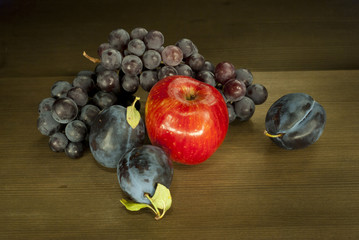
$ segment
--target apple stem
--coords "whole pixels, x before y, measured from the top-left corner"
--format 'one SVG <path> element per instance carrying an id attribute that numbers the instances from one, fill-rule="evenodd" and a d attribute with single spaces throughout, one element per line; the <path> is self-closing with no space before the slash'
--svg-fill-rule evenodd
<path id="1" fill-rule="evenodd" d="M 89 56 L 84 50 L 83 52 L 83 56 L 89 60 L 94 63 L 99 63 L 102 61 L 100 59 Z"/>
<path id="2" fill-rule="evenodd" d="M 284 133 L 274 134 L 276 135 L 268 133 L 265 129 L 264 133 L 265 135 L 271 138 L 274 138 L 281 137 L 285 134 Z"/>

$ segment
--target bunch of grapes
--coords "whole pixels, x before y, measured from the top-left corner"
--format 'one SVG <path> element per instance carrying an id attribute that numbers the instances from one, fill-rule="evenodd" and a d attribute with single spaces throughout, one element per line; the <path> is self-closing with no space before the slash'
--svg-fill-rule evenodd
<path id="1" fill-rule="evenodd" d="M 101 75 L 108 75 L 115 76 L 116 72 L 109 73 L 108 71 L 118 71 L 120 80 L 115 85 L 120 84 L 122 89 L 131 93 L 135 93 L 140 86 L 146 91 L 149 91 L 156 82 L 166 77 L 174 75 L 182 75 L 189 76 L 216 87 L 222 94 L 227 104 L 230 122 L 232 122 L 236 119 L 243 121 L 249 120 L 253 115 L 255 110 L 255 106 L 264 103 L 268 96 L 267 88 L 260 84 L 253 84 L 253 74 L 247 69 L 243 68 L 235 69 L 234 65 L 228 62 L 223 62 L 219 63 L 215 66 L 200 54 L 197 47 L 190 39 L 182 38 L 173 45 L 164 46 L 164 35 L 158 31 L 148 31 L 144 28 L 135 28 L 129 33 L 123 29 L 118 29 L 111 32 L 107 42 L 100 45 L 98 49 L 98 53 L 100 58 L 97 72 Z M 109 88 L 109 81 L 104 78 L 99 79 L 104 83 L 102 89 Z M 100 72 L 106 70 L 106 74 Z"/>
<path id="2" fill-rule="evenodd" d="M 102 91 L 124 92 L 132 94 L 136 92 L 139 87 L 148 92 L 156 82 L 166 77 L 176 75 L 184 75 L 194 77 L 196 72 L 206 68 L 207 65 L 213 66 L 210 62 L 206 63 L 203 56 L 198 53 L 198 49 L 191 40 L 185 38 L 180 40 L 174 45 L 164 46 L 164 36 L 161 32 L 156 30 L 148 31 L 144 28 L 135 28 L 130 33 L 123 29 L 118 29 L 111 32 L 108 37 L 108 41 L 99 45 L 97 52 L 99 58 L 94 58 L 89 56 L 84 52 L 85 57 L 98 64 L 95 70 L 97 77 L 97 84 Z"/>
<path id="3" fill-rule="evenodd" d="M 227 105 L 230 123 L 237 119 L 244 121 L 250 119 L 254 112 L 255 105 L 263 103 L 266 99 L 268 94 L 266 88 L 261 84 L 253 84 L 253 76 L 249 70 L 242 68 L 236 70 L 230 62 L 222 62 L 214 65 L 200 54 L 197 47 L 190 39 L 182 38 L 173 45 L 164 46 L 164 36 L 160 31 L 154 30 L 148 31 L 144 28 L 138 27 L 129 32 L 123 29 L 117 29 L 109 33 L 108 41 L 100 44 L 97 50 L 98 58 L 92 57 L 83 52 L 86 58 L 97 64 L 93 71 L 80 71 L 71 83 L 64 81 L 58 81 L 51 87 L 51 97 L 43 99 L 39 105 L 39 115 L 37 123 L 38 130 L 44 135 L 49 136 L 49 147 L 56 152 L 64 151 L 70 158 L 77 158 L 83 155 L 84 150 L 88 143 L 89 130 L 93 121 L 101 110 L 116 104 L 128 107 L 135 99 L 134 95 L 140 87 L 147 92 L 160 80 L 169 76 L 178 75 L 189 76 L 217 88 L 222 94 Z M 140 102 L 136 102 L 136 108 L 140 110 Z"/>
<path id="4" fill-rule="evenodd" d="M 226 102 L 229 116 L 229 121 L 230 123 L 238 119 L 241 121 L 246 121 L 250 119 L 253 115 L 255 110 L 255 105 L 259 105 L 265 102 L 268 96 L 268 92 L 266 88 L 261 84 L 253 83 L 253 76 L 251 72 L 247 69 L 243 68 L 235 69 L 234 65 L 229 62 L 222 62 L 217 64 L 213 72 L 216 85 L 217 89 L 221 92 Z"/>
<path id="5" fill-rule="evenodd" d="M 65 81 L 61 81 L 55 82 L 51 88 L 51 96 L 42 100 L 39 105 L 38 109 L 39 115 L 37 122 L 37 126 L 40 133 L 49 137 L 49 143 L 50 149 L 56 152 L 65 152 L 68 157 L 75 158 L 82 156 L 87 142 L 89 129 L 94 119 L 100 111 L 99 107 L 93 104 L 94 100 L 90 100 L 95 89 L 94 81 L 91 72 L 82 71 L 74 78 L 72 83 Z"/>

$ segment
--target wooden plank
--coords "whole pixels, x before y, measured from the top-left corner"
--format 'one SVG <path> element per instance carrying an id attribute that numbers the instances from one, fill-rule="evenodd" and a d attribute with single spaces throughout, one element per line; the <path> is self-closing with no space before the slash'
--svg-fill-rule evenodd
<path id="1" fill-rule="evenodd" d="M 0 77 L 0 121 L 2 123 L 0 145 L 0 239 L 119 239 L 155 239 L 339 239 L 357 239 L 359 235 L 359 150 L 357 141 L 359 110 L 357 94 L 359 71 L 285 71 L 281 72 L 254 72 L 255 81 L 268 87 L 269 99 L 262 105 L 258 105 L 253 118 L 248 122 L 236 122 L 230 125 L 229 131 L 223 144 L 211 158 L 202 164 L 195 166 L 174 165 L 175 171 L 172 185 L 173 207 L 160 222 L 155 221 L 151 212 L 146 210 L 138 213 L 127 212 L 118 201 L 125 196 L 118 185 L 116 173 L 99 167 L 95 162 L 89 150 L 79 160 L 71 160 L 62 153 L 53 153 L 47 146 L 47 139 L 36 130 L 37 105 L 44 98 L 49 96 L 52 84 L 59 80 L 72 81 L 73 77 Z M 278 98 L 286 93 L 296 91 L 307 92 L 319 101 L 327 111 L 327 125 L 321 138 L 313 145 L 303 150 L 287 151 L 279 148 L 263 135 L 265 114 L 271 104 Z M 144 106 L 146 94 L 140 89 L 141 102 Z"/>

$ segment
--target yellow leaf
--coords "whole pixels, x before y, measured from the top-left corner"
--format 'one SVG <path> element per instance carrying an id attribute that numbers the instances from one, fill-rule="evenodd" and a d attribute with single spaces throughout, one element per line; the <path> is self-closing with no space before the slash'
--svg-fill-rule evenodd
<path id="1" fill-rule="evenodd" d="M 169 189 L 163 185 L 159 183 L 158 182 L 156 190 L 152 198 L 152 204 L 159 209 L 164 209 L 162 210 L 167 211 L 171 206 L 172 202 L 172 198 Z"/>
<path id="2" fill-rule="evenodd" d="M 128 201 L 125 199 L 121 199 L 120 202 L 125 206 L 127 210 L 134 211 L 138 211 L 144 208 L 149 208 L 153 209 L 147 204 L 139 203 Z"/>
<path id="3" fill-rule="evenodd" d="M 140 99 L 139 97 L 136 97 L 134 101 L 131 106 L 128 106 L 127 109 L 126 115 L 126 119 L 129 124 L 133 129 L 136 128 L 140 121 L 141 117 L 139 112 L 135 107 L 135 105 L 136 101 Z"/>

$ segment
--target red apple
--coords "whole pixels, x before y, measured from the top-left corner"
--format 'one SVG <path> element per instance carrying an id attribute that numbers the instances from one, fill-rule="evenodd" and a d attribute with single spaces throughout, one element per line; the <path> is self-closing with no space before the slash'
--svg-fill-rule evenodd
<path id="1" fill-rule="evenodd" d="M 224 140 L 228 129 L 229 120 L 227 107 L 222 95 L 217 89 L 207 84 L 186 76 L 171 76 L 161 80 L 153 86 L 149 93 L 146 103 L 145 114 L 145 119 L 148 136 L 152 144 L 159 146 L 165 150 L 173 161 L 185 164 L 194 165 L 205 161 L 214 153 Z"/>

